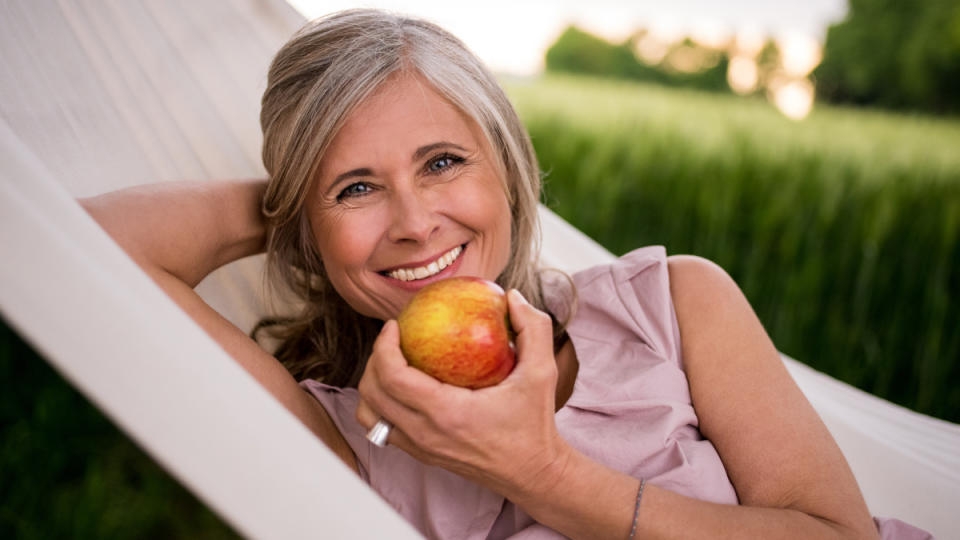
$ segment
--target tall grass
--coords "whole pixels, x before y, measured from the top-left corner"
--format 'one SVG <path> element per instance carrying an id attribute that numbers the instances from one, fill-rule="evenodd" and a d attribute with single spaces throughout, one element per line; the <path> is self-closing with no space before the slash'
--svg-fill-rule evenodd
<path id="1" fill-rule="evenodd" d="M 960 422 L 960 310 L 955 303 L 960 297 L 960 122 L 822 107 L 800 123 L 787 120 L 763 101 L 666 89 L 638 84 L 552 76 L 534 81 L 508 81 L 507 88 L 529 130 L 546 176 L 546 204 L 618 255 L 646 244 L 665 244 L 671 253 L 694 253 L 718 262 L 738 281 L 780 350 L 816 368 L 877 395 L 919 411 Z"/>

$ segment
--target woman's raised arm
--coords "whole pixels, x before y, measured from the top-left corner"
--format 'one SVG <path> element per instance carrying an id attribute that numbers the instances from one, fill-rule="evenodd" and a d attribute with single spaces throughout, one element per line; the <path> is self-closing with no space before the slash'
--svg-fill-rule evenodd
<path id="1" fill-rule="evenodd" d="M 224 264 L 263 251 L 265 233 L 259 206 L 266 183 L 262 180 L 243 181 L 177 182 L 137 186 L 81 200 L 81 204 L 132 258 L 155 279 L 158 273 L 170 274 L 192 288 L 211 272 Z"/>
<path id="2" fill-rule="evenodd" d="M 212 271 L 227 263 L 263 251 L 265 241 L 265 228 L 260 212 L 260 201 L 267 183 L 262 180 L 243 181 L 181 182 L 137 186 L 81 200 L 81 205 L 140 267 L 199 325 L 229 354 L 353 469 L 357 471 L 356 458 L 323 407 L 303 390 L 281 364 L 247 335 L 205 303 L 193 288 Z"/>

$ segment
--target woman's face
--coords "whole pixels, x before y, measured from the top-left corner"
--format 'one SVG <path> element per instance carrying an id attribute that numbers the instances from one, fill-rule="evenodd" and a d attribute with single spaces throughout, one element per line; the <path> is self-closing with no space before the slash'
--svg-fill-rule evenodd
<path id="1" fill-rule="evenodd" d="M 342 297 L 360 314 L 381 319 L 395 318 L 415 292 L 428 284 L 452 276 L 477 276 L 493 280 L 503 271 L 509 259 L 511 238 L 510 210 L 496 164 L 478 125 L 436 93 L 420 76 L 405 74 L 390 78 L 350 115 L 322 160 L 306 202 L 310 224 L 330 280 Z"/>

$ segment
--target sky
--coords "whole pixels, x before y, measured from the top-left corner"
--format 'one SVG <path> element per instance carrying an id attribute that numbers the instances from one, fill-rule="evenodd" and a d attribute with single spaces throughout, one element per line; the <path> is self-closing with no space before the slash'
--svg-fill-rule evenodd
<path id="1" fill-rule="evenodd" d="M 639 28 L 653 29 L 664 34 L 719 36 L 737 33 L 774 37 L 802 36 L 823 42 L 829 24 L 842 20 L 847 8 L 847 0 L 657 0 L 486 0 L 466 3 L 447 0 L 369 0 L 358 2 L 335 0 L 287 0 L 308 18 L 351 7 L 376 7 L 419 16 L 433 21 L 455 34 L 496 72 L 530 76 L 542 70 L 545 50 L 568 25 L 575 24 L 586 30 L 613 40 L 620 40 Z"/>

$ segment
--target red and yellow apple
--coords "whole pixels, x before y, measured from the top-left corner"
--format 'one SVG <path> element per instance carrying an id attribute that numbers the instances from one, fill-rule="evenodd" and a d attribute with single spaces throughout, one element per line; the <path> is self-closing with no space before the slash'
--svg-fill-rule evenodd
<path id="1" fill-rule="evenodd" d="M 409 364 L 448 384 L 474 389 L 495 385 L 504 379 L 516 365 L 505 292 L 497 284 L 484 279 L 471 277 L 454 277 L 430 284 L 417 292 L 398 317 L 401 349 Z"/>

